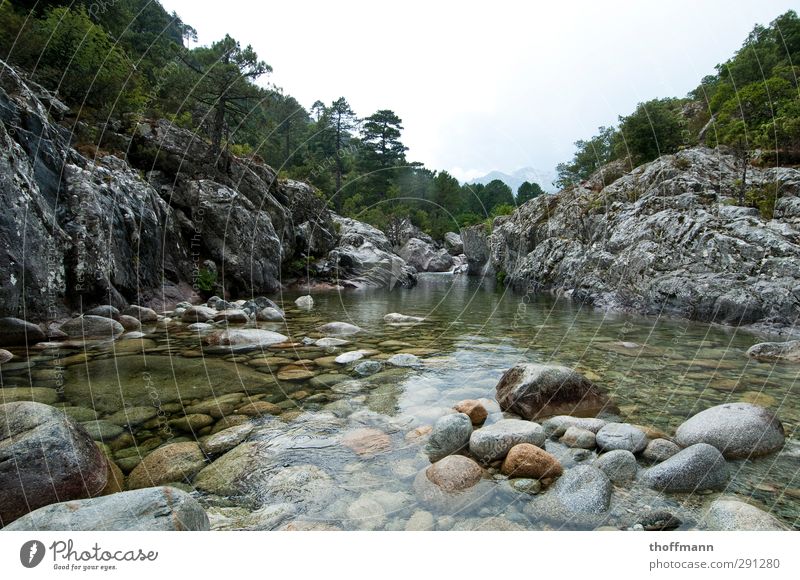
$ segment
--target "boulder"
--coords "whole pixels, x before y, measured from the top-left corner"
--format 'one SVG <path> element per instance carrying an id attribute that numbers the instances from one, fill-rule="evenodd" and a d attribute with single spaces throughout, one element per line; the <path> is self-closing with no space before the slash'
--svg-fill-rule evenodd
<path id="1" fill-rule="evenodd" d="M 82 313 L 85 316 L 89 316 L 88 315 L 101 317 L 108 318 L 119 321 L 120 317 L 120 311 L 115 306 L 108 304 L 110 305 L 100 305 L 92 308 Z"/>
<path id="2" fill-rule="evenodd" d="M 596 437 L 597 446 L 604 451 L 619 450 L 627 450 L 634 454 L 643 451 L 647 445 L 648 441 L 646 434 L 641 430 L 629 424 L 623 423 L 608 423 L 597 432 Z"/>
<path id="3" fill-rule="evenodd" d="M 234 324 L 243 324 L 249 322 L 249 315 L 243 310 L 235 308 L 230 308 L 218 312 L 212 319 L 216 322 L 226 322 Z"/>
<path id="4" fill-rule="evenodd" d="M 438 461 L 427 468 L 424 472 L 428 480 L 442 490 L 448 492 L 459 492 L 472 487 L 480 481 L 485 471 L 473 460 L 461 455 L 450 455 Z"/>
<path id="5" fill-rule="evenodd" d="M 148 455 L 133 469 L 128 478 L 128 488 L 135 489 L 159 486 L 167 483 L 188 481 L 206 465 L 205 457 L 198 443 L 193 442 L 173 443 L 160 447 Z"/>
<path id="6" fill-rule="evenodd" d="M 486 408 L 482 405 L 480 401 L 471 399 L 458 402 L 453 408 L 458 412 L 466 414 L 470 419 L 473 425 L 478 426 L 484 423 L 488 415 Z"/>
<path id="7" fill-rule="evenodd" d="M 410 324 L 423 322 L 426 318 L 396 313 L 389 313 L 384 316 L 384 322 L 391 324 Z"/>
<path id="8" fill-rule="evenodd" d="M 115 338 L 124 332 L 124 327 L 118 322 L 110 318 L 99 316 L 86 315 L 73 319 L 61 325 L 60 330 L 64 332 L 71 338 Z"/>
<path id="9" fill-rule="evenodd" d="M 604 472 L 613 483 L 620 483 L 631 480 L 635 478 L 638 470 L 638 465 L 635 457 L 632 452 L 622 449 L 617 449 L 605 453 L 601 455 L 594 461 L 593 465 Z"/>
<path id="10" fill-rule="evenodd" d="M 310 310 L 314 307 L 314 302 L 313 298 L 309 295 L 304 295 L 306 296 L 301 296 L 296 299 L 295 303 L 297 307 L 303 310 Z"/>
<path id="11" fill-rule="evenodd" d="M 593 416 L 612 407 L 607 396 L 593 383 L 579 373 L 569 368 L 561 366 L 537 364 L 518 364 L 503 375 L 496 387 L 496 398 L 502 409 L 516 414 L 530 420 L 563 414 L 579 416 Z"/>
<path id="12" fill-rule="evenodd" d="M 592 465 L 579 465 L 566 471 L 557 481 L 548 495 L 552 493 L 552 498 L 556 500 L 567 513 L 576 514 L 597 514 L 605 512 L 609 507 L 612 490 L 611 482 L 604 472 Z"/>
<path id="13" fill-rule="evenodd" d="M 288 337 L 280 333 L 258 329 L 245 328 L 243 329 L 231 329 L 215 331 L 207 335 L 203 338 L 204 343 L 211 346 L 245 346 L 264 347 L 288 341 Z"/>
<path id="14" fill-rule="evenodd" d="M 3 364 L 10 361 L 14 358 L 14 355 L 10 352 L 9 351 L 4 349 L 0 349 L 0 364 Z"/>
<path id="15" fill-rule="evenodd" d="M 511 448 L 502 464 L 501 472 L 509 477 L 541 479 L 558 477 L 563 473 L 563 469 L 557 458 L 539 447 L 526 443 L 520 443 Z"/>
<path id="16" fill-rule="evenodd" d="M 725 457 L 730 459 L 762 456 L 777 451 L 783 446 L 785 439 L 783 425 L 772 412 L 762 407 L 748 403 L 727 403 L 709 408 L 693 416 L 678 427 L 675 438 L 678 444 L 685 447 L 698 443 L 707 443 L 719 449 Z"/>
<path id="17" fill-rule="evenodd" d="M 349 336 L 363 332 L 363 329 L 353 324 L 342 322 L 330 322 L 319 327 L 318 331 L 326 336 L 333 337 Z"/>
<path id="18" fill-rule="evenodd" d="M 265 307 L 257 312 L 256 317 L 257 321 L 272 322 L 283 322 L 285 319 L 285 315 L 279 310 L 275 308 L 271 307 Z"/>
<path id="19" fill-rule="evenodd" d="M 497 422 L 474 431 L 469 439 L 469 446 L 471 454 L 481 462 L 488 463 L 503 458 L 516 444 L 527 443 L 540 447 L 544 446 L 545 436 L 543 428 L 537 423 L 515 419 L 503 419 Z"/>
<path id="20" fill-rule="evenodd" d="M 430 244 L 417 238 L 410 238 L 398 252 L 398 255 L 410 265 L 420 272 L 444 272 L 448 271 L 452 268 L 454 263 L 452 257 L 447 250 L 437 250 Z"/>
<path id="21" fill-rule="evenodd" d="M 564 444 L 571 448 L 590 449 L 594 449 L 596 446 L 596 435 L 591 431 L 574 426 L 569 426 L 561 437 L 560 441 Z"/>
<path id="22" fill-rule="evenodd" d="M 772 342 L 760 343 L 753 346 L 747 351 L 747 355 L 752 358 L 760 361 L 771 362 L 783 361 L 790 362 L 800 362 L 800 340 L 794 340 L 785 342 Z"/>
<path id="23" fill-rule="evenodd" d="M 142 327 L 142 323 L 136 318 L 128 315 L 120 315 L 118 320 L 123 327 L 127 333 L 140 333 Z M 138 339 L 145 335 L 137 336 Z M 124 335 L 128 338 L 130 338 L 128 334 Z"/>
<path id="24" fill-rule="evenodd" d="M 432 463 L 436 462 L 448 456 L 458 452 L 466 448 L 473 432 L 471 419 L 465 414 L 461 413 L 455 413 L 446 415 L 438 419 L 434 425 L 426 444 L 425 451 Z"/>
<path id="25" fill-rule="evenodd" d="M 644 484 L 656 490 L 670 492 L 692 492 L 704 490 L 711 490 L 724 489 L 729 479 L 729 473 L 724 457 L 715 447 L 705 443 L 697 443 L 682 450 L 668 459 L 642 472 L 641 478 Z"/>
<path id="26" fill-rule="evenodd" d="M 153 309 L 137 305 L 131 305 L 124 309 L 123 314 L 136 318 L 143 323 L 154 323 L 158 321 L 158 314 Z"/>
<path id="27" fill-rule="evenodd" d="M 213 321 L 214 317 L 217 313 L 216 309 L 206 306 L 199 305 L 195 306 L 191 306 L 185 309 L 181 315 L 181 321 L 188 323 L 205 323 Z"/>
<path id="28" fill-rule="evenodd" d="M 186 492 L 170 487 L 154 487 L 146 489 L 122 492 L 102 497 L 57 503 L 40 508 L 15 521 L 4 529 L 9 531 L 209 531 L 209 520 L 202 506 Z"/>
<path id="29" fill-rule="evenodd" d="M 32 402 L 16 402 L 0 405 L 0 527 L 5 525 L 30 511 L 55 502 L 89 497 L 101 493 L 107 482 L 106 458 L 86 431 L 73 420 L 57 409 L 43 404 Z"/>
<path id="30" fill-rule="evenodd" d="M 731 497 L 723 497 L 714 501 L 701 519 L 701 523 L 711 530 L 724 531 L 784 531 L 788 528 L 773 515 L 753 505 Z"/>
<path id="31" fill-rule="evenodd" d="M 201 443 L 201 449 L 206 455 L 210 456 L 219 455 L 232 449 L 245 440 L 254 429 L 253 423 L 244 423 L 244 424 L 233 426 L 222 430 L 210 436 Z"/>
<path id="32" fill-rule="evenodd" d="M 460 255 L 464 253 L 464 245 L 461 236 L 454 232 L 446 232 L 443 238 L 445 248 L 451 255 L 456 256 Z"/>
<path id="33" fill-rule="evenodd" d="M 660 462 L 668 459 L 680 451 L 681 448 L 673 442 L 666 439 L 658 438 L 650 441 L 641 456 L 645 459 L 652 462 Z"/>

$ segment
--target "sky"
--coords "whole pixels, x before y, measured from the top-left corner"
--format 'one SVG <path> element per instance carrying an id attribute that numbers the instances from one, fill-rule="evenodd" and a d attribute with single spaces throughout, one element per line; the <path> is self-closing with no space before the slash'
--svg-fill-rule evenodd
<path id="1" fill-rule="evenodd" d="M 575 140 L 591 137 L 599 126 L 615 124 L 619 115 L 632 112 L 637 103 L 654 98 L 685 95 L 699 84 L 700 79 L 734 54 L 756 23 L 767 24 L 794 4 L 783 0 L 736 2 L 731 0 L 607 1 L 463 2 L 405 0 L 401 2 L 311 1 L 293 0 L 265 3 L 242 0 L 160 0 L 167 10 L 176 12 L 198 31 L 199 44 L 208 44 L 228 34 L 253 48 L 274 70 L 264 81 L 283 88 L 307 108 L 318 99 L 327 104 L 344 95 L 361 118 L 381 109 L 392 109 L 402 118 L 408 159 L 423 162 L 429 169 L 446 170 L 463 182 L 496 170 L 510 173 L 525 166 L 535 169 L 543 185 L 550 185 L 556 164 L 571 159 Z"/>

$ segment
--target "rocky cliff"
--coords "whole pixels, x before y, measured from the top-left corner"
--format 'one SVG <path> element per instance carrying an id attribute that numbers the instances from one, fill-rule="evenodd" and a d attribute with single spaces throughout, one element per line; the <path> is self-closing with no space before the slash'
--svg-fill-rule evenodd
<path id="1" fill-rule="evenodd" d="M 466 229 L 462 234 L 471 274 L 496 276 L 520 291 L 548 291 L 602 308 L 679 316 L 702 321 L 754 326 L 763 330 L 794 334 L 800 311 L 800 171 L 788 168 L 748 168 L 747 189 L 765 196 L 778 192 L 773 215 L 769 215 L 769 203 L 764 204 L 766 217 L 756 208 L 736 206 L 741 173 L 734 157 L 726 151 L 695 148 L 660 158 L 608 183 L 609 167 L 578 187 L 534 199 L 518 208 L 512 215 L 496 218 L 489 234 L 482 225 Z"/>
<path id="2" fill-rule="evenodd" d="M 282 266 L 299 257 L 318 259 L 328 264 L 324 274 L 332 280 L 356 279 L 355 284 L 413 286 L 414 274 L 387 246 L 377 258 L 369 253 L 384 241 L 376 239 L 371 247 L 354 246 L 352 236 L 342 236 L 319 193 L 303 182 L 278 179 L 275 171 L 262 162 L 229 156 L 212 160 L 208 144 L 197 135 L 162 120 L 143 120 L 123 131 L 116 127 L 85 127 L 55 97 L 0 60 L 0 246 L 0 314 L 30 318 L 56 318 L 75 309 L 99 303 L 123 306 L 130 302 L 156 305 L 184 300 L 202 285 L 234 296 L 270 293 L 280 289 Z M 390 267 L 388 273 L 367 276 L 363 270 L 375 271 L 375 261 Z M 85 134 L 94 135 L 87 144 Z"/>

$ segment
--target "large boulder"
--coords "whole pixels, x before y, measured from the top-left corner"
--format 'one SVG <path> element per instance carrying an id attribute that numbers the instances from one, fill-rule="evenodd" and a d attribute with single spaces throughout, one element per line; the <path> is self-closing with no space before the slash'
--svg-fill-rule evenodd
<path id="1" fill-rule="evenodd" d="M 503 419 L 495 423 L 483 427 L 474 431 L 469 439 L 470 452 L 481 462 L 488 463 L 503 458 L 515 446 L 522 443 L 526 443 L 540 447 L 544 446 L 545 436 L 543 428 L 537 423 L 515 419 Z"/>
<path id="2" fill-rule="evenodd" d="M 0 346 L 7 346 L 28 345 L 47 340 L 46 335 L 39 326 L 21 319 L 10 317 L 0 318 Z"/>
<path id="3" fill-rule="evenodd" d="M 473 430 L 469 416 L 463 413 L 455 413 L 446 415 L 438 419 L 434 425 L 425 448 L 426 453 L 432 462 L 436 462 L 467 447 Z"/>
<path id="4" fill-rule="evenodd" d="M 72 419 L 57 409 L 43 404 L 32 402 L 17 402 L 0 405 L 0 526 L 6 525 L 24 514 L 43 506 L 62 501 L 84 498 L 99 494 L 107 484 L 107 469 L 106 458 L 86 431 Z"/>
<path id="5" fill-rule="evenodd" d="M 613 408 L 608 398 L 594 383 L 573 369 L 561 366 L 528 363 L 515 365 L 502 376 L 496 387 L 496 398 L 502 409 L 532 420 L 562 414 L 587 417 L 593 417 L 602 411 Z"/>
<path id="6" fill-rule="evenodd" d="M 22 517 L 6 527 L 6 531 L 200 531 L 209 530 L 209 520 L 202 506 L 186 492 L 170 487 L 156 487 L 117 493 L 102 497 L 58 503 L 40 508 Z"/>
<path id="7" fill-rule="evenodd" d="M 690 418 L 677 428 L 675 439 L 678 444 L 685 447 L 698 443 L 707 443 L 719 449 L 725 457 L 730 459 L 762 456 L 777 451 L 783 446 L 785 438 L 783 426 L 773 413 L 764 408 L 748 403 L 726 403 L 705 410 Z"/>
<path id="8" fill-rule="evenodd" d="M 721 497 L 713 502 L 701 520 L 703 524 L 711 530 L 728 531 L 782 531 L 788 528 L 771 514 L 753 505 L 731 497 Z"/>
<path id="9" fill-rule="evenodd" d="M 800 340 L 794 340 L 783 342 L 768 342 L 756 344 L 748 349 L 747 355 L 754 359 L 767 362 L 783 361 L 792 362 L 800 362 Z"/>
<path id="10" fill-rule="evenodd" d="M 438 250 L 428 243 L 422 240 L 415 238 L 410 238 L 398 252 L 398 255 L 418 271 L 423 272 L 442 272 L 449 271 L 454 265 L 453 257 L 446 250 L 442 249 Z"/>
<path id="11" fill-rule="evenodd" d="M 97 338 L 112 339 L 122 334 L 125 330 L 121 323 L 113 319 L 102 316 L 92 315 L 84 315 L 73 319 L 61 325 L 60 330 L 72 338 Z"/>
<path id="12" fill-rule="evenodd" d="M 445 248 L 451 255 L 456 256 L 463 254 L 464 250 L 464 245 L 461 236 L 454 232 L 446 232 L 443 239 Z"/>
<path id="13" fill-rule="evenodd" d="M 729 472 L 724 457 L 715 447 L 705 443 L 698 443 L 686 448 L 662 462 L 644 471 L 641 476 L 643 483 L 649 487 L 660 491 L 673 492 L 689 492 L 724 489 L 729 479 Z"/>

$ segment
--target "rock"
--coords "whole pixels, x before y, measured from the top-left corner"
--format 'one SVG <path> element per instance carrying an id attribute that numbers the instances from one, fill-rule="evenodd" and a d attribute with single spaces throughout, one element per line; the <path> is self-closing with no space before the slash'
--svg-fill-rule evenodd
<path id="1" fill-rule="evenodd" d="M 341 444 L 361 456 L 369 456 L 385 452 L 391 450 L 391 440 L 389 436 L 381 430 L 373 428 L 359 428 L 344 434 L 341 440 Z"/>
<path id="2" fill-rule="evenodd" d="M 181 321 L 188 323 L 205 323 L 213 321 L 214 317 L 217 313 L 216 309 L 205 306 L 191 306 L 185 310 L 181 316 Z"/>
<path id="3" fill-rule="evenodd" d="M 562 437 L 566 432 L 569 427 L 576 427 L 576 428 L 589 431 L 595 434 L 608 423 L 604 419 L 575 417 L 563 415 L 547 418 L 542 424 L 547 437 Z"/>
<path id="4" fill-rule="evenodd" d="M 659 438 L 649 442 L 642 454 L 642 457 L 647 460 L 653 462 L 660 462 L 668 459 L 680 451 L 680 447 L 671 441 Z"/>
<path id="5" fill-rule="evenodd" d="M 99 495 L 104 496 L 124 491 L 125 487 L 125 476 L 117 465 L 111 460 L 107 458 L 107 484 L 99 494 Z"/>
<path id="6" fill-rule="evenodd" d="M 313 298 L 309 295 L 301 296 L 294 301 L 298 308 L 305 310 L 312 310 L 314 303 Z"/>
<path id="7" fill-rule="evenodd" d="M 267 307 L 258 311 L 256 317 L 257 321 L 274 322 L 282 322 L 286 319 L 283 313 L 277 309 L 272 307 Z"/>
<path id="8" fill-rule="evenodd" d="M 253 424 L 249 423 L 238 425 L 224 429 L 212 435 L 201 444 L 201 449 L 205 454 L 210 456 L 222 454 L 234 448 L 246 439 L 252 432 L 254 428 Z"/>
<path id="9" fill-rule="evenodd" d="M 569 426 L 561 437 L 560 441 L 569 447 L 573 448 L 590 449 L 594 449 L 596 446 L 596 439 L 595 434 L 591 431 L 574 426 Z"/>
<path id="10" fill-rule="evenodd" d="M 566 513 L 575 514 L 598 514 L 604 512 L 608 509 L 612 492 L 612 484 L 604 472 L 594 466 L 586 465 L 579 465 L 566 471 L 557 481 L 551 490 L 545 495 L 552 495 Z"/>
<path id="11" fill-rule="evenodd" d="M 118 322 L 112 319 L 99 316 L 86 315 L 71 320 L 61 325 L 60 330 L 64 332 L 71 338 L 95 338 L 112 339 L 124 333 L 124 327 Z"/>
<path id="12" fill-rule="evenodd" d="M 158 409 L 153 406 L 143 406 L 139 407 L 131 407 L 118 411 L 107 417 L 105 417 L 105 421 L 112 423 L 121 427 L 135 427 L 144 423 L 154 418 L 158 415 Z"/>
<path id="13" fill-rule="evenodd" d="M 618 450 L 620 449 L 629 451 L 634 454 L 643 451 L 647 445 L 648 440 L 644 432 L 626 423 L 609 423 L 597 432 L 596 437 L 597 446 L 604 451 Z"/>
<path id="14" fill-rule="evenodd" d="M 527 443 L 540 447 L 544 445 L 545 439 L 544 431 L 539 424 L 528 421 L 513 419 L 504 419 L 474 431 L 469 439 L 469 448 L 474 457 L 485 464 L 503 458 L 516 444 Z"/>
<path id="15" fill-rule="evenodd" d="M 131 333 L 139 333 L 141 330 L 141 322 L 136 318 L 131 316 L 125 315 L 120 315 L 118 320 L 122 325 L 126 332 Z M 131 337 L 127 334 L 123 336 L 129 338 Z M 135 338 L 140 338 L 145 335 L 137 336 Z"/>
<path id="16" fill-rule="evenodd" d="M 340 336 L 350 336 L 364 331 L 363 329 L 353 324 L 342 322 L 330 322 L 319 327 L 317 331 L 327 336 L 339 337 Z"/>
<path id="17" fill-rule="evenodd" d="M 457 492 L 470 488 L 479 482 L 483 475 L 483 469 L 474 461 L 464 456 L 458 455 L 450 455 L 434 463 L 424 471 L 425 475 L 430 482 L 446 492 Z"/>
<path id="18" fill-rule="evenodd" d="M 763 456 L 778 450 L 783 446 L 785 439 L 783 426 L 773 413 L 761 407 L 747 403 L 726 403 L 705 410 L 693 416 L 677 428 L 675 439 L 678 444 L 685 447 L 701 442 L 711 444 L 722 452 L 725 457 L 731 459 Z"/>
<path id="19" fill-rule="evenodd" d="M 10 361 L 14 358 L 14 355 L 10 352 L 4 349 L 0 349 L 0 364 L 3 364 Z"/>
<path id="20" fill-rule="evenodd" d="M 205 457 L 200 448 L 199 444 L 195 442 L 186 442 L 182 443 L 171 443 L 157 449 L 148 455 L 133 469 L 128 478 L 128 488 L 133 489 L 158 486 L 172 482 L 188 481 L 205 466 Z"/>
<path id="21" fill-rule="evenodd" d="M 416 355 L 404 353 L 399 353 L 389 357 L 386 361 L 386 363 L 392 366 L 401 367 L 414 367 L 422 364 L 420 360 Z"/>
<path id="22" fill-rule="evenodd" d="M 200 504 L 187 493 L 172 487 L 155 487 L 147 489 L 123 492 L 102 497 L 57 503 L 40 508 L 17 520 L 4 529 L 8 531 L 200 531 L 210 530 L 208 518 Z"/>
<path id="23" fill-rule="evenodd" d="M 406 523 L 404 527 L 405 531 L 432 531 L 435 527 L 435 523 L 433 515 L 430 512 L 422 510 L 416 510 Z"/>
<path id="24" fill-rule="evenodd" d="M 107 421 L 99 420 L 95 420 L 82 423 L 82 427 L 89 433 L 93 440 L 98 441 L 109 442 L 123 433 L 125 429 L 115 424 Z"/>
<path id="25" fill-rule="evenodd" d="M 542 484 L 538 479 L 522 478 L 515 478 L 508 481 L 514 491 L 531 495 L 538 494 L 542 488 Z"/>
<path id="26" fill-rule="evenodd" d="M 398 252 L 399 256 L 419 272 L 445 272 L 450 270 L 453 266 L 453 257 L 449 254 L 447 250 L 437 250 L 430 244 L 422 240 L 415 238 L 410 238 Z"/>
<path id="27" fill-rule="evenodd" d="M 353 372 L 358 375 L 362 377 L 370 376 L 375 374 L 383 369 L 383 365 L 380 361 L 372 360 L 368 360 L 360 362 L 353 368 Z"/>
<path id="28" fill-rule="evenodd" d="M 318 339 L 312 343 L 316 346 L 323 348 L 332 348 L 342 346 L 350 343 L 350 341 L 343 339 L 331 337 L 327 337 L 325 338 Z"/>
<path id="29" fill-rule="evenodd" d="M 0 318 L 0 347 L 5 346 L 15 346 L 30 345 L 47 340 L 47 337 L 40 327 L 32 323 L 17 318 L 9 317 L 4 318 Z"/>
<path id="30" fill-rule="evenodd" d="M 794 362 L 800 362 L 800 340 L 794 340 L 785 342 L 772 342 L 760 343 L 753 346 L 747 351 L 747 355 L 752 358 L 760 361 L 771 362 L 781 361 Z"/>
<path id="31" fill-rule="evenodd" d="M 142 323 L 154 323 L 158 321 L 158 315 L 153 309 L 136 305 L 129 305 L 123 312 L 123 314 L 136 318 Z"/>
<path id="32" fill-rule="evenodd" d="M 276 379 L 283 381 L 304 381 L 315 376 L 315 373 L 302 367 L 283 367 L 276 375 Z"/>
<path id="33" fill-rule="evenodd" d="M 462 413 L 456 413 L 443 416 L 436 421 L 426 444 L 425 451 L 432 463 L 436 462 L 465 448 L 469 442 L 472 431 L 472 423 L 469 417 Z"/>
<path id="34" fill-rule="evenodd" d="M 61 500 L 85 498 L 100 493 L 107 483 L 107 466 L 105 457 L 86 431 L 75 422 L 57 409 L 39 403 L 29 402 L 16 402 L 0 405 L 0 526 L 4 526 L 30 511 Z"/>
<path id="35" fill-rule="evenodd" d="M 354 351 L 350 351 L 337 356 L 334 360 L 337 364 L 348 364 L 354 362 L 363 358 L 369 351 L 361 350 Z"/>
<path id="36" fill-rule="evenodd" d="M 505 475 L 512 477 L 541 479 L 558 477 L 563 473 L 563 469 L 559 461 L 553 455 L 534 445 L 527 443 L 521 443 L 510 448 L 500 470 Z"/>
<path id="37" fill-rule="evenodd" d="M 169 426 L 185 433 L 195 434 L 205 427 L 211 425 L 215 422 L 213 418 L 208 415 L 200 413 L 192 413 L 179 418 L 169 420 L 168 422 Z"/>
<path id="38" fill-rule="evenodd" d="M 464 253 L 464 247 L 462 239 L 459 234 L 452 232 L 448 232 L 444 234 L 444 246 L 451 255 L 456 256 L 460 255 Z"/>
<path id="39" fill-rule="evenodd" d="M 255 329 L 227 329 L 213 332 L 205 336 L 203 340 L 205 344 L 213 346 L 231 346 L 248 345 L 256 347 L 260 347 L 269 346 L 287 341 L 288 337 L 279 333 L 265 330 Z"/>
<path id="40" fill-rule="evenodd" d="M 593 465 L 604 472 L 613 483 L 620 483 L 631 480 L 635 478 L 638 470 L 638 465 L 635 457 L 632 452 L 622 449 L 616 449 L 605 453 L 599 456 L 595 461 Z"/>
<path id="41" fill-rule="evenodd" d="M 484 423 L 488 415 L 486 408 L 477 400 L 468 399 L 458 402 L 453 408 L 460 413 L 466 414 L 470 419 L 473 425 L 478 426 Z"/>
<path id="42" fill-rule="evenodd" d="M 247 323 L 249 320 L 248 313 L 240 309 L 226 309 L 218 312 L 212 319 L 216 322 L 226 322 L 234 324 L 240 324 Z"/>
<path id="43" fill-rule="evenodd" d="M 386 520 L 386 514 L 382 505 L 373 499 L 362 496 L 347 507 L 346 514 L 350 521 L 349 524 L 359 530 L 370 531 L 383 527 Z"/>
<path id="44" fill-rule="evenodd" d="M 678 518 L 669 512 L 665 511 L 650 511 L 639 517 L 639 523 L 645 531 L 667 531 L 674 530 L 681 526 L 683 522 Z"/>
<path id="45" fill-rule="evenodd" d="M 100 305 L 83 312 L 84 317 L 88 315 L 101 317 L 105 318 L 109 318 L 114 320 L 119 321 L 120 317 L 120 312 L 117 308 L 112 305 Z"/>
<path id="46" fill-rule="evenodd" d="M 281 407 L 273 403 L 265 401 L 253 401 L 243 405 L 236 409 L 236 413 L 240 415 L 245 415 L 249 417 L 253 416 L 272 415 L 280 415 L 283 411 Z"/>
<path id="47" fill-rule="evenodd" d="M 490 531 L 511 532 L 522 532 L 527 530 L 521 525 L 503 517 L 492 516 L 488 517 L 471 518 L 456 522 L 452 529 L 453 532 L 466 531 L 481 531 L 486 532 Z"/>
<path id="48" fill-rule="evenodd" d="M 389 313 L 384 316 L 384 322 L 391 324 L 403 324 L 410 323 L 410 324 L 423 322 L 426 318 L 396 313 Z"/>
<path id="49" fill-rule="evenodd" d="M 496 394 L 497 400 L 503 410 L 511 412 L 530 420 L 563 414 L 579 416 L 595 416 L 601 411 L 611 409 L 609 399 L 597 386 L 577 372 L 567 367 L 537 364 L 519 364 L 507 371 L 496 385 Z"/>
<path id="50" fill-rule="evenodd" d="M 701 521 L 708 529 L 722 531 L 783 531 L 788 528 L 771 514 L 751 504 L 729 497 L 723 497 L 713 502 Z"/>
<path id="51" fill-rule="evenodd" d="M 0 404 L 24 401 L 33 401 L 49 405 L 55 404 L 59 398 L 58 393 L 55 389 L 40 387 L 6 387 L 0 389 Z"/>
<path id="52" fill-rule="evenodd" d="M 641 478 L 644 484 L 656 490 L 670 492 L 692 492 L 706 490 L 724 489 L 727 484 L 729 477 L 728 469 L 723 456 L 715 447 L 705 443 L 698 443 L 686 448 L 659 464 L 643 471 Z"/>

